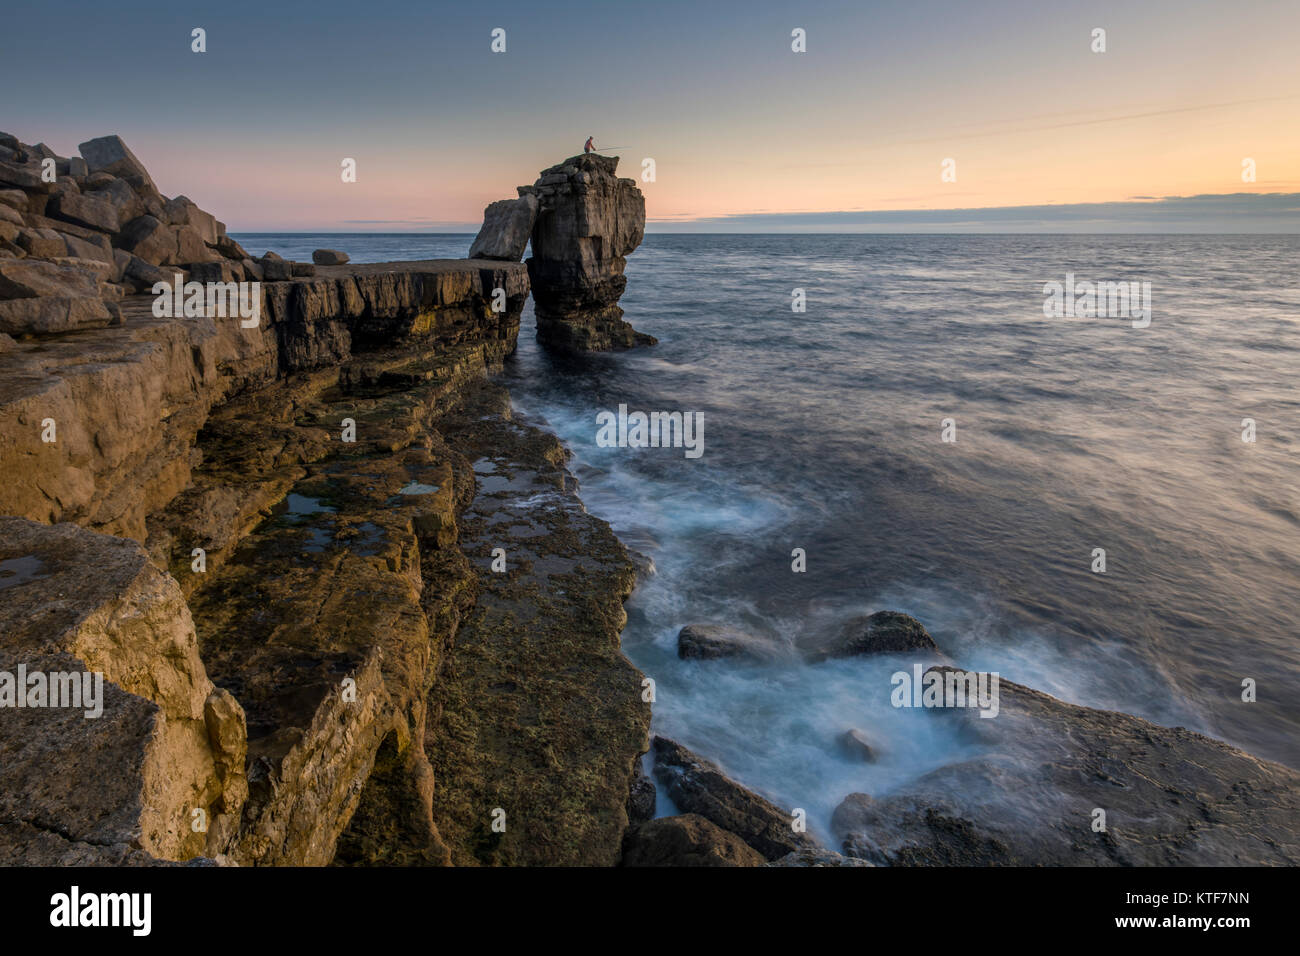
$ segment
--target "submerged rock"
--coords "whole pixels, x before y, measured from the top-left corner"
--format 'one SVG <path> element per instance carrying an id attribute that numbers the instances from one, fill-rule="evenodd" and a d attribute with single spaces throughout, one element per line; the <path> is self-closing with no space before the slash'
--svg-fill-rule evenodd
<path id="1" fill-rule="evenodd" d="M 693 624 L 682 628 L 678 635 L 678 657 L 684 659 L 747 658 L 753 660 L 773 660 L 782 656 L 781 649 L 771 641 L 723 625 Z"/>
<path id="2" fill-rule="evenodd" d="M 864 655 L 928 650 L 937 651 L 937 646 L 923 625 L 913 617 L 899 612 L 886 610 L 854 618 L 845 624 L 836 638 L 810 652 L 809 657 L 815 661 Z"/>
<path id="3" fill-rule="evenodd" d="M 679 866 L 730 867 L 761 866 L 767 862 L 764 856 L 735 834 L 722 829 L 698 814 L 685 814 L 653 820 L 630 831 L 624 845 L 624 852 L 621 865 L 625 867 L 675 867 Z"/>
<path id="4" fill-rule="evenodd" d="M 864 762 L 873 763 L 877 760 L 877 747 L 867 735 L 858 729 L 854 728 L 846 731 L 839 737 L 838 741 L 841 751 L 846 755 Z"/>

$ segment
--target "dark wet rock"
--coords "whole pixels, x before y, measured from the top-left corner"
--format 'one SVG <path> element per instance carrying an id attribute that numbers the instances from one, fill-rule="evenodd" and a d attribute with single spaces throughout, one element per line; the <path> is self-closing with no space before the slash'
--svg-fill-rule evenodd
<path id="1" fill-rule="evenodd" d="M 783 656 L 780 647 L 773 642 L 724 625 L 692 624 L 681 629 L 677 639 L 679 659 L 692 659 L 747 658 L 753 660 L 774 660 Z"/>
<path id="2" fill-rule="evenodd" d="M 633 824 L 643 823 L 654 818 L 657 804 L 657 791 L 653 781 L 643 771 L 639 759 L 635 765 L 633 778 L 630 787 L 627 809 L 629 821 Z"/>
<path id="3" fill-rule="evenodd" d="M 878 759 L 877 746 L 867 734 L 855 728 L 850 728 L 839 737 L 838 742 L 841 752 L 853 759 L 860 760 L 864 762 L 873 763 Z"/>
<path id="4" fill-rule="evenodd" d="M 913 617 L 899 612 L 886 610 L 854 618 L 846 623 L 836 637 L 811 651 L 808 657 L 814 661 L 863 655 L 917 651 L 938 651 L 937 646 L 923 625 Z"/>
<path id="5" fill-rule="evenodd" d="M 537 216 L 539 204 L 536 195 L 526 194 L 516 199 L 494 202 L 485 208 L 483 224 L 470 249 L 468 258 L 473 259 L 485 258 L 516 262 L 520 261 L 527 246 Z"/>
<path id="6" fill-rule="evenodd" d="M 651 821 L 631 830 L 625 842 L 621 865 L 627 867 L 740 867 L 765 865 L 767 859 L 735 834 L 722 829 L 703 817 L 695 814 L 685 814 Z"/>
<path id="7" fill-rule="evenodd" d="M 868 861 L 846 856 L 822 847 L 813 847 L 795 851 L 765 865 L 771 867 L 865 867 L 876 865 Z"/>
<path id="8" fill-rule="evenodd" d="M 717 766 L 670 739 L 657 736 L 653 740 L 656 776 L 665 787 L 670 798 L 683 812 L 698 814 L 723 829 L 733 832 L 769 860 L 775 860 L 791 852 L 817 845 L 807 834 L 795 832 L 792 825 L 793 815 L 783 811 L 767 800 L 729 779 Z"/>
<path id="9" fill-rule="evenodd" d="M 989 752 L 933 771 L 906 788 L 874 802 L 853 794 L 836 812 L 834 831 L 849 855 L 894 865 L 1097 865 L 1158 866 L 1295 865 L 1300 861 L 1300 841 L 1294 823 L 1300 816 L 1300 771 L 1254 757 L 1226 744 L 1181 728 L 1164 728 L 1134 716 L 1073 705 L 1023 686 L 1000 680 L 998 716 L 982 719 L 974 709 L 950 708 L 926 713 L 925 719 L 953 720 L 975 725 Z M 1097 810 L 1105 811 L 1105 831 L 1093 829 Z"/>

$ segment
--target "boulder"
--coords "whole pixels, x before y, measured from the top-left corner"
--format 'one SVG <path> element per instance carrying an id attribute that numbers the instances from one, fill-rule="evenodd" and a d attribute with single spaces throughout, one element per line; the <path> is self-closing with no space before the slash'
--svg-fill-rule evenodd
<path id="1" fill-rule="evenodd" d="M 104 201 L 113 206 L 120 223 L 127 223 L 144 214 L 146 210 L 143 202 L 124 180 L 110 177 L 108 181 L 101 187 L 84 192 L 86 196 Z"/>
<path id="2" fill-rule="evenodd" d="M 157 189 L 144 166 L 129 149 L 119 136 L 111 135 L 93 139 L 80 144 L 78 148 L 91 173 L 104 171 L 125 180 L 134 188 L 156 192 Z"/>
<path id="3" fill-rule="evenodd" d="M 0 189 L 0 205 L 7 206 L 21 213 L 26 211 L 28 203 L 27 194 L 21 190 L 17 189 Z"/>
<path id="4" fill-rule="evenodd" d="M 92 272 L 75 267 L 32 259 L 0 263 L 0 299 L 16 299 L 47 296 L 96 296 L 98 292 L 98 277 Z"/>
<path id="5" fill-rule="evenodd" d="M 244 280 L 243 270 L 241 264 L 225 260 L 194 263 L 190 273 L 190 280 L 204 282 L 240 282 Z"/>
<path id="6" fill-rule="evenodd" d="M 485 208 L 483 224 L 470 249 L 468 257 L 472 259 L 485 258 L 516 262 L 520 261 L 526 248 L 538 213 L 539 203 L 537 195 L 527 194 L 516 199 L 496 201 Z"/>
<path id="7" fill-rule="evenodd" d="M 269 252 L 260 262 L 264 275 L 265 281 L 286 281 L 292 278 L 294 274 L 291 263 Z"/>
<path id="8" fill-rule="evenodd" d="M 314 265 L 341 265 L 350 261 L 350 257 L 345 253 L 337 250 L 321 249 L 313 250 L 312 257 Z"/>
<path id="9" fill-rule="evenodd" d="M 16 209 L 7 205 L 0 205 L 0 222 L 8 223 L 17 227 L 25 226 L 25 220 L 21 213 Z"/>
<path id="10" fill-rule="evenodd" d="M 44 181 L 41 176 L 39 166 L 23 164 L 5 161 L 0 161 L 0 184 L 19 187 L 23 189 L 45 192 L 49 191 L 52 184 Z"/>
<path id="11" fill-rule="evenodd" d="M 692 624 L 682 628 L 678 635 L 678 657 L 684 659 L 747 658 L 753 660 L 774 660 L 784 656 L 776 644 L 764 638 L 760 638 L 724 625 Z"/>
<path id="12" fill-rule="evenodd" d="M 874 799 L 866 793 L 850 793 L 836 808 L 831 817 L 831 832 L 842 840 L 845 835 L 862 830 L 874 816 L 876 808 Z"/>
<path id="13" fill-rule="evenodd" d="M 292 277 L 311 277 L 315 275 L 315 267 L 313 264 L 297 262 L 290 262 L 291 273 Z"/>
<path id="14" fill-rule="evenodd" d="M 86 240 L 69 234 L 61 234 L 61 238 L 65 245 L 67 256 L 109 263 L 114 263 L 113 249 L 107 237 L 99 236 L 97 241 Z"/>
<path id="15" fill-rule="evenodd" d="M 166 270 L 137 256 L 128 254 L 130 258 L 123 272 L 124 277 L 133 281 L 136 285 L 150 288 L 158 282 L 170 283 L 174 281 L 175 270 Z"/>
<path id="16" fill-rule="evenodd" d="M 876 747 L 868 736 L 858 729 L 849 729 L 840 736 L 838 741 L 841 752 L 852 759 L 870 763 L 876 762 L 878 756 Z"/>
<path id="17" fill-rule="evenodd" d="M 165 258 L 162 264 L 187 265 L 194 263 L 213 261 L 220 258 L 219 254 L 211 250 L 205 241 L 199 229 L 191 225 L 173 225 L 169 228 L 175 243 L 175 251 L 170 258 Z"/>
<path id="18" fill-rule="evenodd" d="M 165 206 L 167 220 L 171 225 L 191 227 L 199 236 L 204 243 L 215 246 L 218 242 L 219 236 L 215 217 L 203 211 L 189 197 L 179 196 L 166 201 Z"/>
<path id="19" fill-rule="evenodd" d="M 239 243 L 228 236 L 223 234 L 219 238 L 215 248 L 226 258 L 242 261 L 249 258 L 248 254 Z"/>
<path id="20" fill-rule="evenodd" d="M 132 258 L 131 254 L 121 249 L 112 250 L 114 266 L 115 266 L 114 277 L 115 282 L 122 282 L 125 276 L 126 270 L 129 265 Z"/>
<path id="21" fill-rule="evenodd" d="M 100 295 L 88 296 L 41 296 L 0 301 L 0 331 L 13 335 L 36 335 L 55 334 L 92 328 L 100 328 L 112 324 L 113 316 Z M 27 260 L 0 260 L 0 266 L 10 262 Z"/>
<path id="22" fill-rule="evenodd" d="M 43 228 L 28 228 L 20 231 L 16 241 L 30 256 L 41 258 L 51 258 L 67 254 L 67 247 L 63 235 L 53 229 Z"/>
<path id="23" fill-rule="evenodd" d="M 88 165 L 82 157 L 72 157 L 65 159 L 59 160 L 56 166 L 56 172 L 60 175 L 67 175 L 80 183 L 88 176 Z"/>
<path id="24" fill-rule="evenodd" d="M 56 194 L 47 207 L 47 215 L 102 232 L 115 233 L 120 230 L 120 221 L 114 204 L 104 199 L 69 191 Z"/>
<path id="25" fill-rule="evenodd" d="M 176 248 L 175 237 L 166 225 L 152 215 L 144 215 L 126 224 L 117 240 L 119 246 L 141 259 L 154 265 L 160 265 L 174 257 Z"/>
<path id="26" fill-rule="evenodd" d="M 632 830 L 625 841 L 621 865 L 625 867 L 675 867 L 680 866 L 729 867 L 765 865 L 766 859 L 737 835 L 722 829 L 696 813 L 651 820 Z"/>
<path id="27" fill-rule="evenodd" d="M 911 616 L 896 611 L 880 611 L 872 614 L 856 617 L 847 622 L 835 638 L 812 651 L 809 656 L 813 661 L 883 653 L 902 653 L 916 651 L 938 651 L 937 646 L 922 624 Z"/>
<path id="28" fill-rule="evenodd" d="M 795 832 L 792 825 L 793 817 L 767 800 L 729 779 L 717 765 L 705 760 L 686 748 L 667 738 L 656 736 L 653 740 L 656 776 L 665 787 L 674 804 L 684 812 L 698 814 L 718 826 L 735 834 L 769 860 L 775 860 L 791 852 L 817 844 L 804 833 Z"/>

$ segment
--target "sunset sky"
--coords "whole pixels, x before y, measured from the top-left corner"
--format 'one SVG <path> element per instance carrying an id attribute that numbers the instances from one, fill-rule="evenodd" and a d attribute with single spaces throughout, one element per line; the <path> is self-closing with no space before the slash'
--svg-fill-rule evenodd
<path id="1" fill-rule="evenodd" d="M 320 1 L 298 4 L 72 3 L 7 5 L 0 45 L 7 94 L 0 127 L 29 143 L 43 141 L 65 156 L 90 137 L 118 132 L 145 163 L 166 195 L 184 193 L 238 230 L 461 231 L 478 227 L 483 207 L 576 151 L 588 135 L 617 148 L 623 175 L 638 176 L 643 156 L 656 160 L 657 181 L 643 184 L 652 230 L 940 228 L 957 222 L 1039 229 L 1063 222 L 1160 228 L 1181 220 L 1227 231 L 1300 231 L 1300 4 L 1292 0 L 1100 2 L 718 3 L 410 3 Z M 1061 206 L 1065 209 L 911 214 L 916 211 Z M 342 158 L 357 159 L 358 182 L 341 182 Z M 206 29 L 207 53 L 190 52 L 192 28 Z M 491 53 L 491 30 L 506 29 L 507 52 Z M 791 52 L 791 30 L 807 32 L 807 53 Z M 943 159 L 955 159 L 957 182 L 940 182 Z M 1106 29 L 1107 52 L 1090 51 L 1095 27 Z M 1256 182 L 1241 181 L 1244 158 L 1256 160 Z M 1151 201 L 1205 195 L 1234 198 L 1177 203 Z"/>

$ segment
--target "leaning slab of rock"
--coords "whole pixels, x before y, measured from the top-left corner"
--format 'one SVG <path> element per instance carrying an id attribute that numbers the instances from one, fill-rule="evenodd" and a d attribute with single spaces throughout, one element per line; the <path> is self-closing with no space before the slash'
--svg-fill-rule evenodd
<path id="1" fill-rule="evenodd" d="M 817 845 L 808 835 L 793 831 L 791 814 L 784 812 L 769 801 L 729 779 L 717 766 L 670 739 L 656 736 L 653 742 L 655 773 L 676 805 L 685 813 L 698 814 L 717 826 L 738 836 L 769 860 L 775 860 L 797 850 Z"/>
<path id="2" fill-rule="evenodd" d="M 151 191 L 156 191 L 156 187 L 144 166 L 130 150 L 119 136 L 111 135 L 93 139 L 80 144 L 78 148 L 87 165 L 90 172 L 104 171 L 126 180 L 129 184 L 138 188 L 146 188 Z"/>
<path id="3" fill-rule="evenodd" d="M 539 205 L 537 197 L 532 194 L 525 194 L 514 200 L 502 200 L 485 207 L 483 224 L 470 249 L 468 259 L 482 258 L 497 259 L 514 262 L 520 261 L 527 246 L 537 215 Z"/>
<path id="4" fill-rule="evenodd" d="M 831 823 L 847 854 L 887 865 L 1076 865 L 1163 866 L 1294 865 L 1300 862 L 1300 840 L 1294 824 L 1300 817 L 1300 772 L 1182 728 L 1161 727 L 1135 716 L 1070 704 L 1024 686 L 1000 680 L 998 716 L 986 719 L 970 708 L 949 708 L 917 714 L 920 719 L 955 720 L 974 725 L 991 749 L 984 755 L 943 767 L 880 800 L 854 793 L 836 811 Z"/>

